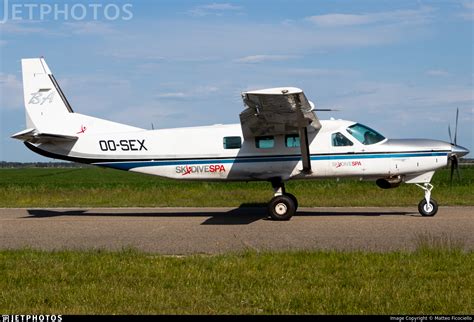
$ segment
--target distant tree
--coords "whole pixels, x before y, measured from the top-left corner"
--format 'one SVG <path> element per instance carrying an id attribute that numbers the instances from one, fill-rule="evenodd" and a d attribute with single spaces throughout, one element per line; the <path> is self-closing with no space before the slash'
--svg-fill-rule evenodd
<path id="1" fill-rule="evenodd" d="M 72 162 L 12 162 L 0 161 L 0 168 L 80 168 L 91 167 L 91 166 L 83 164 Z"/>

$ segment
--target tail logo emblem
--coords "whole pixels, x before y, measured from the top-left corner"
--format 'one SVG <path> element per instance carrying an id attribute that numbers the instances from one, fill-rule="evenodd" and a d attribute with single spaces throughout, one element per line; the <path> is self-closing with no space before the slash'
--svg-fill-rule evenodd
<path id="1" fill-rule="evenodd" d="M 53 101 L 54 96 L 55 92 L 50 89 L 41 89 L 35 93 L 31 93 L 31 98 L 28 104 L 36 104 L 43 105 L 45 102 L 52 103 Z"/>
<path id="2" fill-rule="evenodd" d="M 80 131 L 75 134 L 78 134 L 85 133 L 85 132 L 87 128 L 85 126 L 81 125 L 81 130 Z"/>

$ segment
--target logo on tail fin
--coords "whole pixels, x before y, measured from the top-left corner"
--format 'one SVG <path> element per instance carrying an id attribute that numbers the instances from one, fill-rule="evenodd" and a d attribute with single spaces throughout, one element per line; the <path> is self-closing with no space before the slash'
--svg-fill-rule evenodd
<path id="1" fill-rule="evenodd" d="M 52 103 L 56 92 L 51 89 L 41 89 L 35 93 L 31 93 L 31 98 L 28 104 L 36 104 L 43 105 L 45 102 Z"/>

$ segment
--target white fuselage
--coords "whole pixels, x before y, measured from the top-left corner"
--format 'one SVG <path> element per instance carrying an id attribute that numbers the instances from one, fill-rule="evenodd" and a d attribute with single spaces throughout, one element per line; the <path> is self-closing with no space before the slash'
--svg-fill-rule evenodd
<path id="1" fill-rule="evenodd" d="M 85 131 L 78 134 L 79 139 L 72 144 L 41 144 L 35 148 L 42 150 L 36 152 L 49 156 L 114 168 L 149 174 L 176 179 L 199 180 L 267 180 L 277 177 L 286 180 L 297 178 L 304 179 L 332 177 L 359 177 L 367 179 L 385 178 L 403 176 L 406 181 L 419 182 L 430 180 L 434 170 L 446 166 L 451 147 L 449 143 L 430 140 L 384 140 L 375 144 L 364 145 L 349 134 L 346 129 L 355 122 L 340 120 L 321 121 L 322 127 L 318 133 L 309 134 L 311 162 L 311 173 L 302 173 L 301 151 L 299 147 L 287 147 L 284 135 L 274 137 L 274 146 L 270 148 L 258 148 L 253 140 L 244 140 L 239 149 L 224 149 L 223 137 L 243 137 L 240 124 L 153 130 L 138 130 L 116 133 L 97 133 Z M 342 132 L 354 144 L 350 146 L 333 146 L 331 136 L 337 132 Z"/>

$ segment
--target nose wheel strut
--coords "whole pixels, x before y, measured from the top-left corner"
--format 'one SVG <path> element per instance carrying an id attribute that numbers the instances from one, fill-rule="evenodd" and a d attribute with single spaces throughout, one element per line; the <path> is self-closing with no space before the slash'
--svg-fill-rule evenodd
<path id="1" fill-rule="evenodd" d="M 429 183 L 424 183 L 423 185 L 419 184 L 415 184 L 422 189 L 423 189 L 425 194 L 424 199 L 421 200 L 418 205 L 418 209 L 419 213 L 423 216 L 433 216 L 437 213 L 438 209 L 438 205 L 436 201 L 437 200 L 432 199 L 431 196 L 431 190 L 433 189 L 433 185 Z"/>

